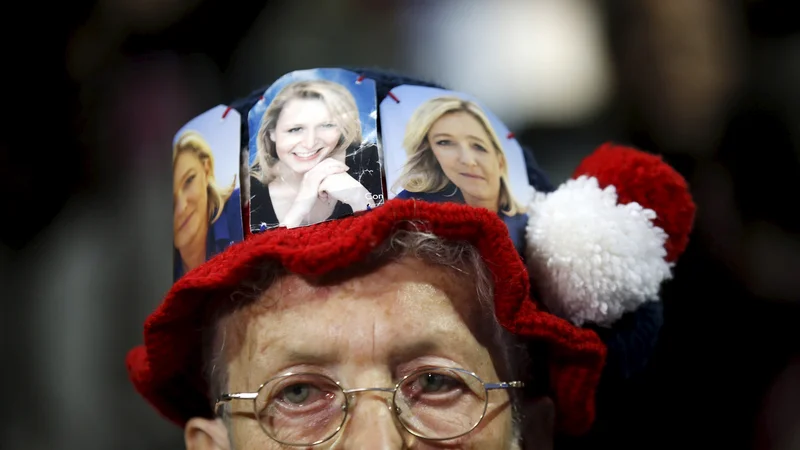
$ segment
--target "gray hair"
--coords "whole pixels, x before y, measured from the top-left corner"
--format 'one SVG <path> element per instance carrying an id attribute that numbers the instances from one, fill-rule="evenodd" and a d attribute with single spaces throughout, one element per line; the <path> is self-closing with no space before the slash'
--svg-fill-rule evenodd
<path id="1" fill-rule="evenodd" d="M 491 273 L 476 248 L 468 242 L 444 240 L 429 232 L 421 231 L 417 225 L 414 230 L 399 230 L 374 250 L 366 260 L 348 269 L 348 271 L 370 271 L 383 264 L 407 257 L 417 258 L 430 264 L 450 268 L 459 276 L 474 283 L 476 296 L 480 306 L 480 325 L 486 327 L 493 342 L 501 352 L 501 361 L 494 361 L 500 377 L 511 377 L 515 379 L 523 373 L 523 366 L 527 364 L 525 345 L 519 344 L 513 336 L 498 323 L 494 310 L 494 286 Z M 206 331 L 206 368 L 205 373 L 210 391 L 210 399 L 214 402 L 227 388 L 228 380 L 225 359 L 226 327 L 220 325 L 221 319 L 241 307 L 260 298 L 265 290 L 287 273 L 285 268 L 271 261 L 257 268 L 254 276 L 242 282 L 239 287 L 231 296 L 233 306 L 222 310 Z M 519 407 L 521 396 L 512 389 L 509 393 L 512 403 L 514 422 L 514 441 L 519 442 Z M 228 426 L 229 414 L 221 414 Z"/>

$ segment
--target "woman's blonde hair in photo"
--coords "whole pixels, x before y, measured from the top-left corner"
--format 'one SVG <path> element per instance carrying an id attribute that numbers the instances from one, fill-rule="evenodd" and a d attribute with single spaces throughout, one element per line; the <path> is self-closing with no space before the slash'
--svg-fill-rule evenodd
<path id="1" fill-rule="evenodd" d="M 525 208 L 516 200 L 511 191 L 508 176 L 508 166 L 500 140 L 485 113 L 473 102 L 453 96 L 443 96 L 430 99 L 417 108 L 408 121 L 402 145 L 407 155 L 407 161 L 395 186 L 410 192 L 425 193 L 439 192 L 451 182 L 444 173 L 432 150 L 428 137 L 428 133 L 435 122 L 443 116 L 451 113 L 464 112 L 470 114 L 482 125 L 503 165 L 500 178 L 499 206 L 501 211 L 507 215 L 512 216 L 524 212 Z"/>
<path id="2" fill-rule="evenodd" d="M 236 176 L 235 174 L 230 186 L 222 187 L 218 186 L 216 180 L 214 172 L 214 156 L 209 144 L 201 134 L 196 131 L 188 130 L 181 134 L 174 145 L 173 156 L 173 168 L 177 160 L 178 156 L 186 152 L 192 153 L 203 164 L 207 163 L 209 169 L 207 179 L 208 209 L 209 224 L 213 223 L 219 218 L 222 213 L 224 204 L 230 197 L 235 188 Z"/>
<path id="3" fill-rule="evenodd" d="M 291 83 L 281 89 L 264 112 L 256 139 L 257 154 L 250 173 L 265 185 L 274 180 L 277 174 L 273 169 L 278 161 L 275 144 L 270 138 L 270 132 L 274 132 L 278 119 L 286 104 L 292 99 L 316 99 L 322 101 L 337 124 L 342 135 L 338 145 L 329 156 L 335 156 L 347 151 L 354 144 L 361 144 L 362 138 L 362 128 L 357 105 L 354 97 L 346 87 L 338 83 L 327 80 L 310 80 Z"/>

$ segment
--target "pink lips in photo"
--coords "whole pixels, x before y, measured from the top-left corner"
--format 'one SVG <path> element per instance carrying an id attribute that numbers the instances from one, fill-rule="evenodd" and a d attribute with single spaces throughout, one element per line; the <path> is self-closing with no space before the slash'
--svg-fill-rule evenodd
<path id="1" fill-rule="evenodd" d="M 479 175 L 464 173 L 460 173 L 461 176 L 472 179 L 481 180 L 485 180 L 485 178 Z"/>
<path id="2" fill-rule="evenodd" d="M 292 154 L 293 157 L 300 161 L 305 162 L 311 161 L 317 158 L 322 152 L 323 148 L 319 148 L 316 150 L 311 152 L 297 151 L 293 151 Z"/>
<path id="3" fill-rule="evenodd" d="M 188 216 L 181 224 L 179 227 L 179 230 L 183 230 L 185 228 L 192 218 L 194 216 L 195 212 L 193 212 L 188 215 Z"/>

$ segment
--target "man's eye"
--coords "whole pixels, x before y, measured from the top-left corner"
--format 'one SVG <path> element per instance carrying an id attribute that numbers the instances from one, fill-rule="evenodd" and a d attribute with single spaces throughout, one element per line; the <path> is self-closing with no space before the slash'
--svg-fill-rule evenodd
<path id="1" fill-rule="evenodd" d="M 422 391 L 428 393 L 445 391 L 451 389 L 460 385 L 459 381 L 451 377 L 445 375 L 434 373 L 429 373 L 419 377 L 419 384 Z"/>
<path id="2" fill-rule="evenodd" d="M 313 387 L 307 384 L 301 384 L 297 383 L 284 389 L 281 393 L 281 397 L 286 401 L 293 404 L 302 404 L 309 398 L 311 391 Z"/>

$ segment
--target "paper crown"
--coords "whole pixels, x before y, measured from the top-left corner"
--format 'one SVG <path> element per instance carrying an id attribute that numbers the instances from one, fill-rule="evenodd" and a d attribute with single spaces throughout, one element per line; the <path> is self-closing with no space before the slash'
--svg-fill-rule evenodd
<path id="1" fill-rule="evenodd" d="M 696 211 L 685 180 L 658 156 L 620 145 L 604 143 L 580 163 L 569 181 L 554 187 L 528 148 L 521 147 L 510 130 L 475 98 L 433 84 L 385 72 L 370 70 L 319 69 L 290 73 L 271 85 L 231 104 L 218 106 L 190 122 L 177 135 L 174 143 L 175 191 L 175 279 L 181 278 L 192 267 L 179 249 L 180 232 L 192 226 L 191 203 L 193 173 L 210 178 L 209 198 L 218 203 L 209 207 L 210 225 L 206 259 L 249 236 L 276 227 L 297 227 L 366 213 L 395 197 L 435 203 L 447 202 L 472 204 L 486 192 L 500 192 L 496 210 L 528 271 L 532 298 L 541 301 L 547 311 L 577 326 L 596 329 L 609 349 L 604 377 L 626 378 L 642 369 L 654 347 L 663 318 L 658 295 L 662 283 L 671 277 L 671 269 L 686 247 Z M 344 162 L 349 177 L 341 177 L 341 183 L 320 190 L 333 206 L 315 214 L 313 210 L 294 211 L 295 204 L 281 204 L 279 191 L 266 188 L 271 180 L 285 175 L 273 170 L 273 162 L 282 157 L 299 167 L 320 165 L 321 160 L 330 160 L 326 169 L 335 174 L 344 170 L 336 161 Z M 280 123 L 278 116 L 293 97 L 322 100 L 333 117 L 309 107 L 293 123 Z M 300 152 L 282 147 L 276 141 L 307 138 L 310 133 L 317 147 Z M 193 168 L 180 159 L 187 149 L 200 156 L 201 165 Z M 446 115 L 454 120 L 438 139 L 433 131 Z M 499 156 L 482 160 L 495 147 Z M 474 174 L 457 167 L 478 167 Z M 130 357 L 139 362 L 142 354 Z M 471 124 L 480 131 L 469 132 Z"/>

